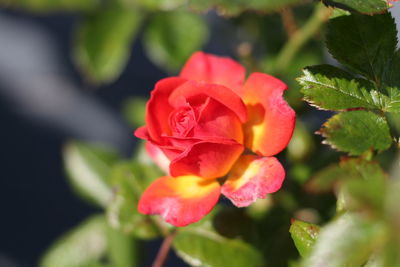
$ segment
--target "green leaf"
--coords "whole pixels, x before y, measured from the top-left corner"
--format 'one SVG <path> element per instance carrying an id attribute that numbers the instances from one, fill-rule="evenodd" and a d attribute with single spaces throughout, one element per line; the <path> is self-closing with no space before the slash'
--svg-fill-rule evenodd
<path id="1" fill-rule="evenodd" d="M 186 4 L 187 0 L 122 0 L 125 2 L 132 2 L 132 3 L 137 5 L 138 4 L 142 7 L 146 8 L 150 10 L 172 10 L 177 8 Z"/>
<path id="2" fill-rule="evenodd" d="M 136 97 L 134 98 L 130 98 L 125 101 L 123 105 L 123 110 L 122 112 L 125 118 L 132 126 L 136 127 L 140 126 L 145 125 L 146 104 L 148 100 L 143 98 Z"/>
<path id="3" fill-rule="evenodd" d="M 338 164 L 333 164 L 328 166 L 317 172 L 313 178 L 308 182 L 306 184 L 306 188 L 308 192 L 317 193 L 322 193 L 327 192 L 333 190 L 333 188 L 334 184 L 342 178 L 346 176 L 347 172 L 341 168 Z"/>
<path id="4" fill-rule="evenodd" d="M 116 165 L 113 170 L 111 183 L 115 193 L 112 201 L 108 207 L 107 211 L 107 215 L 110 223 L 114 228 L 118 229 L 124 233 L 129 234 L 142 239 L 151 239 L 157 237 L 160 233 L 149 216 L 142 215 L 137 211 L 138 202 L 142 193 L 151 182 L 157 177 L 147 170 L 147 166 L 129 162 L 124 162 Z"/>
<path id="5" fill-rule="evenodd" d="M 305 96 L 305 100 L 318 107 L 323 109 L 334 110 L 339 110 L 355 108 L 359 108 L 380 109 L 386 111 L 391 109 L 392 105 L 396 104 L 395 100 L 392 102 L 390 98 L 375 89 L 374 85 L 365 79 L 357 78 L 348 73 L 330 65 L 319 65 L 305 68 L 303 71 L 304 75 L 297 79 L 302 86 L 302 92 Z"/>
<path id="6" fill-rule="evenodd" d="M 358 215 L 350 213 L 347 213 L 322 228 L 311 252 L 308 257 L 303 260 L 302 266 L 307 267 L 318 267 L 322 266 L 327 267 L 362 266 L 368 259 L 372 252 L 376 249 L 380 247 L 385 240 L 385 227 L 383 223 L 369 221 Z"/>
<path id="7" fill-rule="evenodd" d="M 112 263 L 112 267 L 133 267 L 138 266 L 139 261 L 141 256 L 140 257 L 139 245 L 138 241 L 129 236 L 126 235 L 117 230 L 111 229 L 113 228 L 108 227 L 107 237 L 109 245 L 108 246 L 108 250 L 109 259 Z"/>
<path id="8" fill-rule="evenodd" d="M 91 145 L 79 142 L 70 142 L 65 147 L 63 154 L 65 168 L 68 175 L 69 181 L 76 193 L 86 200 L 104 207 L 106 207 L 112 197 L 112 193 L 109 184 L 109 176 L 111 168 L 118 158 L 118 154 L 114 151 L 103 147 Z"/>
<path id="9" fill-rule="evenodd" d="M 381 86 L 382 79 L 387 68 L 388 63 L 394 55 L 397 43 L 397 33 L 394 21 L 389 13 L 371 16 L 357 14 L 353 14 L 349 16 L 341 16 L 330 20 L 326 37 L 326 44 L 331 54 L 341 63 L 347 66 L 360 74 L 373 81 L 379 86 Z"/>
<path id="10" fill-rule="evenodd" d="M 356 11 L 363 13 L 369 14 L 380 13 L 384 11 L 389 8 L 388 2 L 385 0 L 331 0 L 323 0 L 326 4 L 332 6 L 342 8 L 347 10 Z"/>
<path id="11" fill-rule="evenodd" d="M 51 12 L 57 12 L 64 11 L 68 12 L 85 11 L 92 10 L 100 4 L 101 0 L 2 0 L 1 3 L 3 5 L 12 7 L 25 9 L 29 11 L 38 12 L 42 12 L 46 13 Z"/>
<path id="12" fill-rule="evenodd" d="M 203 18 L 195 14 L 187 12 L 176 11 L 172 12 L 168 12 L 155 14 L 151 19 L 145 30 L 143 39 L 145 51 L 150 59 L 156 64 L 170 71 L 176 71 L 182 66 L 192 53 L 200 49 L 206 41 L 208 37 L 208 29 Z"/>
<path id="13" fill-rule="evenodd" d="M 300 2 L 299 0 L 234 0 L 236 1 L 228 0 L 189 0 L 189 6 L 193 9 L 197 11 L 206 11 L 212 8 L 217 8 L 218 12 L 223 15 L 231 16 L 236 15 L 247 10 L 254 10 L 268 12 L 277 11 L 289 5 L 294 4 Z"/>
<path id="14" fill-rule="evenodd" d="M 129 58 L 133 40 L 140 25 L 143 15 L 137 9 L 132 9 L 124 8 L 116 4 L 109 4 L 99 9 L 94 13 L 89 14 L 79 26 L 76 35 L 76 44 L 74 48 L 74 58 L 77 65 L 92 83 L 102 83 L 111 82 L 119 76 L 124 68 Z"/>
<path id="15" fill-rule="evenodd" d="M 106 253 L 107 247 L 107 226 L 103 216 L 93 216 L 86 220 L 78 226 L 60 238 L 50 247 L 41 260 L 39 265 L 42 267 L 83 267 L 96 264 Z"/>
<path id="16" fill-rule="evenodd" d="M 290 228 L 289 231 L 297 249 L 302 257 L 306 257 L 310 252 L 318 236 L 319 232 L 319 226 L 317 225 L 297 220 L 293 220 Z"/>
<path id="17" fill-rule="evenodd" d="M 339 190 L 342 198 L 341 202 L 342 209 L 360 211 L 371 214 L 382 214 L 384 207 L 384 196 L 386 195 L 387 177 L 386 173 L 385 173 L 377 162 L 369 161 L 359 158 L 346 159 L 346 158 L 341 161 L 340 165 L 343 170 L 347 172 L 346 177 L 347 178 L 342 185 Z"/>
<path id="18" fill-rule="evenodd" d="M 351 155 L 359 155 L 371 149 L 381 152 L 389 148 L 392 144 L 392 140 L 387 122 L 385 118 L 369 111 L 358 110 L 347 112 L 339 113 L 328 120 L 321 129 L 320 132 L 326 139 L 324 142 L 330 145 L 340 151 L 348 152 Z"/>
<path id="19" fill-rule="evenodd" d="M 200 227 L 190 227 L 179 229 L 173 242 L 173 245 L 178 256 L 180 257 L 191 266 L 201 266 L 224 267 L 228 266 L 233 267 L 258 267 L 262 265 L 262 258 L 258 251 L 249 245 L 238 239 L 228 239 L 221 236 L 210 230 Z"/>

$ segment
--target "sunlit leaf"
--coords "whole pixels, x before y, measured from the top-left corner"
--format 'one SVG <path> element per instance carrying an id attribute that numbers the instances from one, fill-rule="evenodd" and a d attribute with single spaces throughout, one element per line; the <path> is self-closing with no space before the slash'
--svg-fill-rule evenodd
<path id="1" fill-rule="evenodd" d="M 293 220 L 290 228 L 289 231 L 298 251 L 302 257 L 304 257 L 309 254 L 318 236 L 319 230 L 319 226 L 310 223 L 304 222 L 297 220 Z"/>
<path id="2" fill-rule="evenodd" d="M 112 197 L 112 193 L 109 184 L 109 176 L 111 167 L 118 158 L 118 154 L 114 151 L 100 146 L 96 146 L 78 142 L 70 142 L 65 147 L 63 155 L 65 168 L 70 182 L 73 188 L 80 196 L 89 201 L 104 207 L 108 204 Z"/>
<path id="3" fill-rule="evenodd" d="M 387 122 L 385 118 L 372 112 L 360 110 L 340 113 L 327 120 L 320 132 L 326 139 L 325 142 L 340 151 L 348 152 L 352 155 L 359 155 L 369 150 L 383 151 L 389 148 L 392 144 L 392 140 Z"/>
<path id="4" fill-rule="evenodd" d="M 345 9 L 353 11 L 357 11 L 361 13 L 371 14 L 375 13 L 379 13 L 384 11 L 389 8 L 389 6 L 387 0 L 361 0 L 363 1 L 355 0 L 323 0 L 326 4 L 341 8 L 345 8 Z"/>

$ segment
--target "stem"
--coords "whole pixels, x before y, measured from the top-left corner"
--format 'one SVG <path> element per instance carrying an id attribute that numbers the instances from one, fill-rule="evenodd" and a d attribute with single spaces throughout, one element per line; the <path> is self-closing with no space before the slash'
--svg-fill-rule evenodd
<path id="1" fill-rule="evenodd" d="M 314 36 L 326 21 L 329 17 L 331 13 L 331 9 L 327 8 L 323 5 L 317 5 L 314 10 L 313 14 L 305 24 L 292 36 L 279 53 L 276 61 L 274 71 L 278 73 L 286 70 L 288 66 L 299 50 L 303 47 L 306 42 Z"/>
<path id="2" fill-rule="evenodd" d="M 292 38 L 297 31 L 297 26 L 296 21 L 293 12 L 294 11 L 290 8 L 283 8 L 280 13 L 281 15 L 284 28 L 290 40 L 291 37 Z"/>
<path id="3" fill-rule="evenodd" d="M 172 232 L 167 236 L 165 238 L 162 244 L 152 265 L 152 267 L 162 267 L 166 260 L 169 252 L 171 248 L 172 242 L 176 234 L 175 230 L 174 232 Z"/>

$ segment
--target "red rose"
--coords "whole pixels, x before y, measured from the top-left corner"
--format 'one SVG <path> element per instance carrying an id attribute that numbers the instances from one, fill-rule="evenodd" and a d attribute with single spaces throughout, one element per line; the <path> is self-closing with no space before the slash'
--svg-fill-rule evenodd
<path id="1" fill-rule="evenodd" d="M 283 91 L 288 88 L 283 82 L 271 76 L 260 73 L 252 73 L 245 83 L 245 69 L 238 63 L 230 59 L 198 52 L 191 57 L 184 67 L 179 77 L 166 78 L 158 82 L 152 92 L 146 111 L 146 126 L 136 129 L 135 136 L 147 140 L 146 148 L 150 155 L 169 175 L 158 179 L 144 192 L 139 203 L 139 211 L 145 214 L 160 214 L 168 222 L 176 226 L 182 226 L 198 221 L 210 211 L 218 200 L 221 192 L 239 207 L 247 206 L 256 200 L 278 190 L 282 184 L 285 174 L 284 169 L 276 158 L 272 157 L 286 147 L 292 135 L 295 123 L 295 114 L 283 98 Z M 217 179 L 228 175 L 226 181 L 222 187 Z M 247 147 L 246 155 L 242 154 Z"/>

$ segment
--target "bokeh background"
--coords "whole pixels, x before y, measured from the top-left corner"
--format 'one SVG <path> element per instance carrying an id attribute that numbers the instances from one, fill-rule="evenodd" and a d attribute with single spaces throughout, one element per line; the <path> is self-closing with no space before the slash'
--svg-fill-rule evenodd
<path id="1" fill-rule="evenodd" d="M 1 120 L 0 141 L 1 156 L 0 201 L 0 267 L 25 267 L 36 266 L 41 255 L 54 240 L 67 230 L 76 225 L 83 219 L 99 210 L 77 198 L 67 183 L 62 162 L 62 150 L 67 140 L 75 139 L 103 143 L 115 147 L 121 154 L 129 156 L 136 142 L 132 134 L 134 129 L 121 114 L 127 99 L 134 96 L 147 97 L 156 81 L 170 74 L 157 66 L 145 55 L 141 40 L 142 36 L 139 28 L 139 36 L 130 49 L 131 53 L 126 67 L 118 79 L 109 84 L 96 86 L 86 81 L 76 67 L 71 56 L 71 47 L 74 42 L 74 30 L 81 18 L 75 14 L 60 14 L 40 15 L 16 9 L 4 8 L 0 10 L 0 116 Z M 238 46 L 249 38 L 247 33 L 236 27 L 233 19 L 226 19 L 211 10 L 205 16 L 210 32 L 208 40 L 202 50 L 221 55 L 235 56 Z M 148 254 L 155 255 L 160 242 L 153 242 L 148 245 Z M 400 19 L 400 6 L 398 2 L 391 10 L 398 22 Z M 173 255 L 169 260 L 169 266 L 179 266 Z M 254 54 L 263 52 L 255 47 Z M 331 60 L 326 53 L 324 61 Z M 272 22 L 268 27 L 277 27 Z M 149 262 L 145 262 L 143 266 L 149 266 Z"/>

